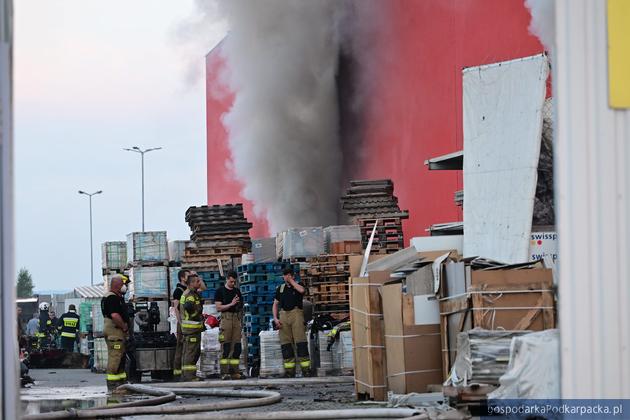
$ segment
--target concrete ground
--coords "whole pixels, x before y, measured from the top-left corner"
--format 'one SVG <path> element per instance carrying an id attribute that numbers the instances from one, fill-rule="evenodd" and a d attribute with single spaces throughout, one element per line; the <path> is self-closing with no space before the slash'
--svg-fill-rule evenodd
<path id="1" fill-rule="evenodd" d="M 55 369 L 51 370 L 35 369 L 30 371 L 30 376 L 35 382 L 33 386 L 22 390 L 22 406 L 25 414 L 32 414 L 41 412 L 61 410 L 71 408 L 82 408 L 101 407 L 113 402 L 106 397 L 105 374 L 95 374 L 88 370 L 74 369 Z M 262 407 L 243 409 L 237 411 L 274 411 L 283 410 L 300 411 L 326 409 L 342 409 L 364 407 L 366 405 L 358 405 L 355 401 L 353 385 L 349 384 L 332 384 L 277 386 L 266 388 L 280 392 L 283 396 L 283 401 L 273 405 Z M 185 397 L 176 399 L 172 404 L 178 405 L 185 404 L 195 404 L 221 400 L 213 397 Z M 150 384 L 149 378 L 145 376 L 147 380 L 142 383 Z M 144 419 L 149 417 L 140 417 Z"/>

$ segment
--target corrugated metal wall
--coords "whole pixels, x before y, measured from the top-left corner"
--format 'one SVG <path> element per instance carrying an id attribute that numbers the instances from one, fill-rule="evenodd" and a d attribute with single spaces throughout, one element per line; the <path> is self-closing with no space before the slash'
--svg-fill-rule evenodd
<path id="1" fill-rule="evenodd" d="M 556 157 L 557 195 L 560 248 L 560 322 L 562 346 L 562 397 L 630 397 L 630 259 L 629 252 L 630 236 L 630 110 L 611 110 L 608 105 L 606 1 L 600 0 L 556 0 L 556 50 L 553 57 L 554 79 L 554 95 L 557 100 L 557 150 Z"/>

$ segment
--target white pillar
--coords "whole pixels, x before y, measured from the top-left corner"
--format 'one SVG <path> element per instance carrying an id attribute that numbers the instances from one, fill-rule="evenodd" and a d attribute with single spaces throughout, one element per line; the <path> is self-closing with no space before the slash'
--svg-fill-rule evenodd
<path id="1" fill-rule="evenodd" d="M 630 111 L 608 108 L 607 43 L 606 0 L 556 0 L 556 47 L 552 63 L 556 118 L 556 144 L 555 155 L 557 216 L 560 247 L 559 306 L 561 342 L 562 394 L 566 398 L 601 398 L 630 397 L 630 247 Z"/>
<path id="2" fill-rule="evenodd" d="M 7 419 L 13 419 L 18 418 L 19 376 L 16 317 L 16 299 L 15 284 L 16 274 L 14 264 L 13 221 L 13 156 L 12 75 L 12 27 L 13 7 L 11 0 L 0 0 L 0 316 L 0 322 L 2 330 L 0 341 L 0 370 L 2 377 L 0 384 L 0 418 Z"/>

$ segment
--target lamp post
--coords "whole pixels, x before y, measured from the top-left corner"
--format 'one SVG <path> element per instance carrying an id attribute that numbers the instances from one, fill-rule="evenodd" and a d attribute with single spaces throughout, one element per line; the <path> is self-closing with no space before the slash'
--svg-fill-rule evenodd
<path id="1" fill-rule="evenodd" d="M 161 147 L 150 148 L 143 150 L 136 146 L 134 146 L 130 149 L 125 147 L 123 150 L 131 152 L 139 153 L 141 156 L 141 172 L 142 194 L 142 232 L 146 231 L 145 230 L 144 209 L 144 157 L 145 153 L 162 149 Z"/>
<path id="2" fill-rule="evenodd" d="M 83 191 L 79 190 L 78 193 L 83 195 L 87 195 L 89 198 L 89 203 L 90 225 L 90 246 L 91 266 L 90 264 L 91 270 L 90 274 L 91 280 L 91 285 L 94 286 L 93 275 L 93 238 L 92 215 L 92 196 L 100 194 L 104 191 L 100 190 L 93 193 L 87 193 Z"/>

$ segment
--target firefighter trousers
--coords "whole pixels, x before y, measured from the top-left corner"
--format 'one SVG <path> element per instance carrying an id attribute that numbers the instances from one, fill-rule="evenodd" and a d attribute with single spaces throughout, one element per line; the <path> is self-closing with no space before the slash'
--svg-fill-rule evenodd
<path id="1" fill-rule="evenodd" d="M 224 312 L 221 314 L 220 335 L 220 339 L 222 342 L 222 356 L 220 360 L 221 375 L 238 373 L 242 346 L 241 342 L 242 330 L 241 314 L 233 312 Z"/>
<path id="2" fill-rule="evenodd" d="M 282 325 L 279 332 L 279 338 L 284 361 L 284 367 L 286 376 L 295 376 L 296 362 L 299 364 L 304 376 L 310 375 L 310 369 L 311 365 L 309 356 L 305 330 L 303 309 L 295 308 L 289 311 L 280 310 L 280 321 Z"/>
<path id="3" fill-rule="evenodd" d="M 180 379 L 182 372 L 182 358 L 184 339 L 181 328 L 181 323 L 179 322 L 177 323 L 176 342 L 176 346 L 173 363 L 173 374 L 175 379 Z"/>
<path id="4" fill-rule="evenodd" d="M 188 381 L 196 379 L 196 371 L 197 369 L 196 364 L 200 356 L 201 342 L 201 331 L 190 334 L 184 334 L 183 339 L 182 372 L 182 381 Z"/>
<path id="5" fill-rule="evenodd" d="M 110 392 L 118 386 L 127 382 L 127 376 L 125 370 L 125 361 L 124 357 L 125 353 L 125 345 L 126 335 L 121 329 L 117 328 L 111 319 L 106 318 L 104 321 L 104 333 L 108 351 L 108 360 L 106 372 L 107 387 Z"/>

